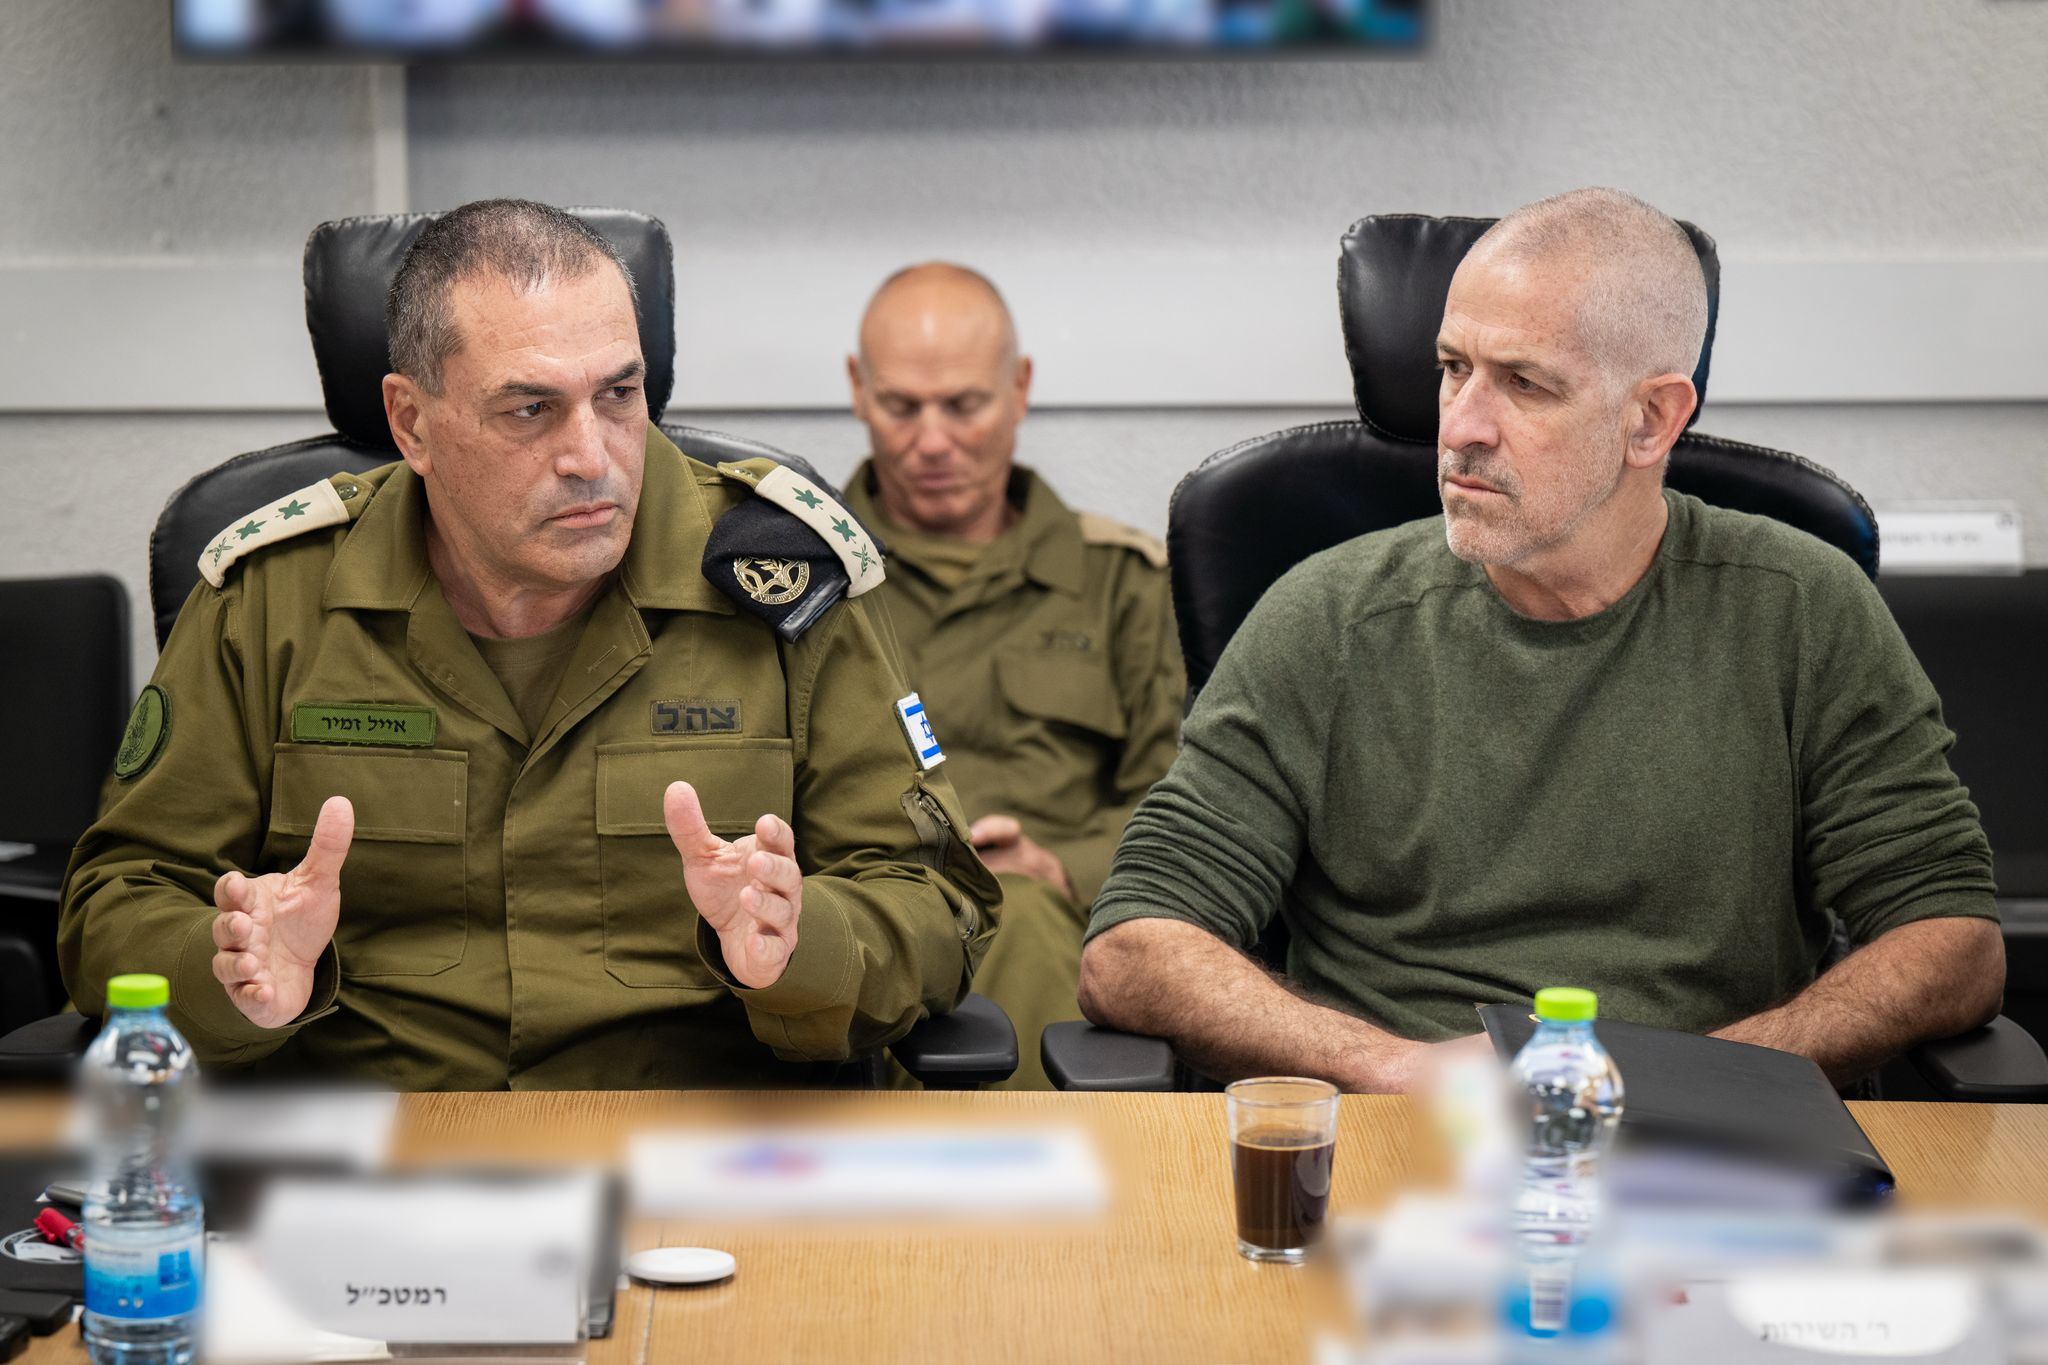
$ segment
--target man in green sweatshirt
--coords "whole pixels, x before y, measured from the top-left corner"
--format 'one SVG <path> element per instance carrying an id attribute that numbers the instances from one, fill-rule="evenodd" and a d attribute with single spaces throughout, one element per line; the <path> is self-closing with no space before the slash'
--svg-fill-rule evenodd
<path id="1" fill-rule="evenodd" d="M 1862 1074 L 1916 1040 L 1958 1033 L 1996 1014 L 2005 978 L 1988 849 L 1975 810 L 1949 768 L 1938 700 L 1869 581 L 1846 556 L 1806 533 L 1666 490 L 1663 464 L 1697 402 L 1691 379 L 1706 329 L 1705 280 L 1684 232 L 1657 210 L 1617 191 L 1583 189 L 1518 210 L 1476 243 L 1452 281 L 1440 330 L 1439 480 L 1445 516 L 1365 536 L 1311 558 L 1277 583 L 1238 631 L 1186 722 L 1180 758 L 1133 815 L 1091 919 L 1079 1000 L 1095 1022 L 1166 1038 L 1209 1075 L 1315 1074 L 1355 1091 L 1406 1090 L 1437 1050 L 1482 1047 L 1473 1007 L 1562 982 L 1597 988 L 1605 1014 L 1809 1055 L 1839 1082 Z M 1292 934 L 1284 981 L 1243 954 L 1276 912 Z M 1833 914 L 1859 948 L 1818 976 Z"/>

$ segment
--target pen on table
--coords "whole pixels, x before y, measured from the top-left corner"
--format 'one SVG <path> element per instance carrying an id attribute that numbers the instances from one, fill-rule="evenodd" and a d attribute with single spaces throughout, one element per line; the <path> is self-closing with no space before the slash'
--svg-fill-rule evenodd
<path id="1" fill-rule="evenodd" d="M 82 1250 L 84 1242 L 83 1228 L 55 1208 L 45 1208 L 35 1217 L 35 1225 L 47 1241 L 76 1250 Z"/>

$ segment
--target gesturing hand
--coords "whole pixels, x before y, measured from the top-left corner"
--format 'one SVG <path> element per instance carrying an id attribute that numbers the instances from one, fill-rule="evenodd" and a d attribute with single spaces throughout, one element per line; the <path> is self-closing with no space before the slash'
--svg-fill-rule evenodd
<path id="1" fill-rule="evenodd" d="M 1050 884 L 1071 898 L 1074 891 L 1068 872 L 1058 858 L 1025 834 L 1021 823 L 1016 817 L 1005 814 L 992 814 L 974 821 L 969 831 L 969 840 L 990 872 L 1022 874 Z"/>
<path id="2" fill-rule="evenodd" d="M 698 796 L 689 782 L 670 783 L 664 794 L 664 820 L 672 840 L 682 858 L 686 888 L 701 918 L 717 933 L 728 971 L 744 986 L 762 990 L 778 981 L 797 945 L 802 896 L 802 874 L 796 862 L 793 829 L 776 815 L 762 814 L 753 834 L 730 843 L 713 834 L 705 821 Z"/>
<path id="3" fill-rule="evenodd" d="M 339 875 L 355 829 L 353 809 L 348 799 L 335 795 L 322 805 L 306 857 L 290 873 L 270 873 L 251 878 L 236 870 L 222 875 L 213 891 L 218 912 L 211 929 L 217 950 L 211 966 L 237 1008 L 258 1027 L 275 1028 L 292 1021 L 305 1009 L 311 995 L 315 966 L 333 936 L 340 909 Z"/>

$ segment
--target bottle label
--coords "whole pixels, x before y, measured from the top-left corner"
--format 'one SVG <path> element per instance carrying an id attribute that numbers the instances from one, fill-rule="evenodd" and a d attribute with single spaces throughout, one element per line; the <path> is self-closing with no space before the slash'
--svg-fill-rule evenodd
<path id="1" fill-rule="evenodd" d="M 1532 1267 L 1530 1271 L 1529 1330 L 1534 1335 L 1557 1335 L 1564 1329 L 1570 1309 L 1572 1278 L 1569 1266 L 1561 1263 Z"/>
<path id="2" fill-rule="evenodd" d="M 167 1238 L 155 1235 L 142 1238 L 94 1226 L 87 1235 L 85 1262 L 85 1311 L 130 1322 L 169 1320 L 195 1311 L 199 1307 L 203 1270 L 203 1234 L 199 1229 L 181 1230 Z"/>

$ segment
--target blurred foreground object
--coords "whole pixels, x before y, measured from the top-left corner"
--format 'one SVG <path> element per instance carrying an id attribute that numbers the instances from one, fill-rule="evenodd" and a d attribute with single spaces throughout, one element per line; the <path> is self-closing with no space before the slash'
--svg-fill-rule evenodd
<path id="1" fill-rule="evenodd" d="M 392 1343 L 576 1346 L 587 1337 L 594 1263 L 607 1251 L 607 1293 L 617 1274 L 617 1228 L 607 1226 L 605 1177 L 594 1170 L 562 1172 L 431 1172 L 348 1179 L 297 1179 L 277 1182 L 266 1195 L 247 1243 L 252 1260 L 283 1299 L 321 1331 Z"/>
<path id="2" fill-rule="evenodd" d="M 1511 1085 L 1524 1126 L 1521 1177 L 1510 1207 L 1510 1222 L 1519 1256 L 1509 1294 L 1510 1320 L 1532 1337 L 1598 1336 L 1610 1329 L 1612 1306 L 1601 1301 L 1598 1283 L 1581 1272 L 1580 1263 L 1605 1214 L 1600 1165 L 1624 1110 L 1622 1076 L 1593 1030 L 1598 1000 L 1593 992 L 1574 988 L 1547 988 L 1535 996 L 1537 1026 L 1510 1067 Z"/>
<path id="3" fill-rule="evenodd" d="M 1345 1221 L 1334 1238 L 1371 1337 L 1361 1365 L 1599 1359 L 1653 1365 L 1727 1365 L 1806 1360 L 1921 1359 L 1968 1365 L 2048 1361 L 2048 1245 L 2038 1224 L 2017 1217 L 1878 1214 L 1641 1213 L 1616 1217 L 1612 1256 L 1624 1332 L 1592 1354 L 1566 1340 L 1529 1342 L 1502 1315 L 1496 1292 L 1512 1256 L 1494 1212 L 1485 1202 L 1417 1194 L 1402 1198 L 1377 1222 Z"/>
<path id="4" fill-rule="evenodd" d="M 95 1365 L 187 1365 L 197 1350 L 204 1257 L 202 1206 L 190 1166 L 185 1114 L 199 1073 L 192 1051 L 166 1015 L 170 987 L 163 977 L 143 974 L 114 977 L 107 985 L 108 1023 L 85 1057 L 80 1076 L 92 1123 L 92 1180 L 85 1204 L 85 1341 Z"/>
<path id="5" fill-rule="evenodd" d="M 939 1127 L 855 1129 L 780 1126 L 704 1132 L 646 1133 L 631 1140 L 629 1157 L 633 1207 L 640 1216 L 710 1218 L 790 1216 L 873 1217 L 903 1215 L 1028 1216 L 1101 1213 L 1107 1202 L 1107 1182 L 1092 1141 L 1077 1129 L 982 1129 Z"/>

